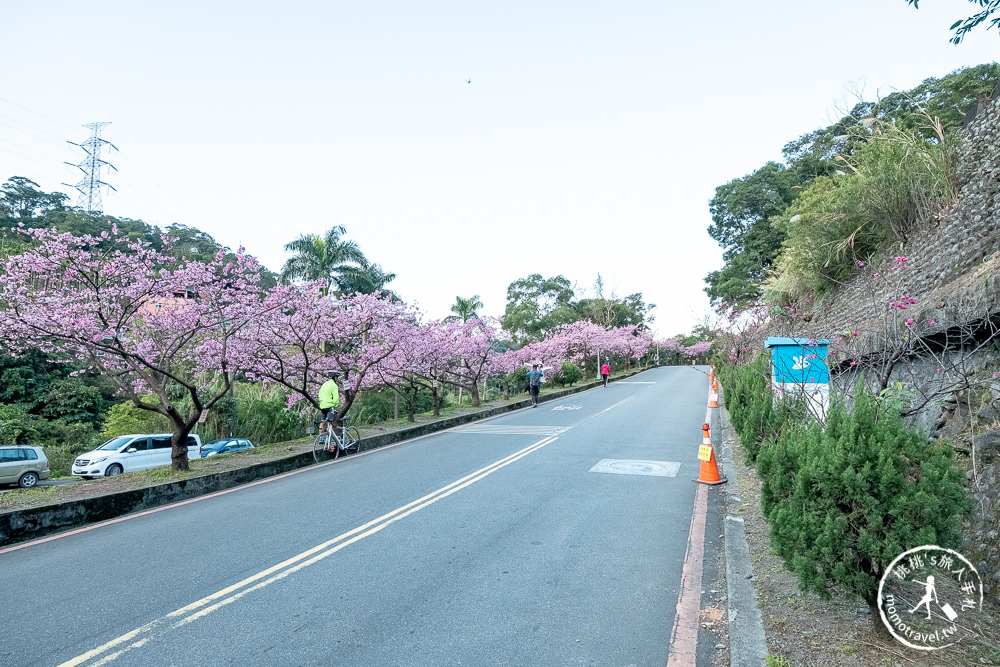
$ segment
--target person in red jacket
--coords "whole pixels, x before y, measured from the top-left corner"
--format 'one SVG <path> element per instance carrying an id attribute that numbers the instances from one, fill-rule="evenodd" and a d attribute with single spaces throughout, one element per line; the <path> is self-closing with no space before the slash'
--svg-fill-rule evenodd
<path id="1" fill-rule="evenodd" d="M 608 379 L 610 374 L 610 369 L 607 359 L 601 367 L 601 373 L 604 383 L 604 387 L 606 388 L 608 383 Z"/>

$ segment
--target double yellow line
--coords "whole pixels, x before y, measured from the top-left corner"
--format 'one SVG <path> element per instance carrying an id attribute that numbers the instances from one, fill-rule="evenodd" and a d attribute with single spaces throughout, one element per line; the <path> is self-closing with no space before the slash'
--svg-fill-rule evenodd
<path id="1" fill-rule="evenodd" d="M 200 619 L 254 591 L 259 590 L 319 561 L 354 543 L 359 541 L 484 478 L 489 475 L 555 441 L 557 437 L 548 437 L 418 499 L 230 586 L 120 636 L 94 649 L 63 663 L 60 667 L 72 667 L 92 661 L 93 667 L 109 663 L 128 651 L 139 647 L 173 630 Z"/>

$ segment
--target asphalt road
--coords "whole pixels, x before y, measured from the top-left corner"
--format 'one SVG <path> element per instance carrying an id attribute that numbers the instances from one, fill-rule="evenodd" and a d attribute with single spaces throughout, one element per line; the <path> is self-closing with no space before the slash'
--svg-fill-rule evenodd
<path id="1" fill-rule="evenodd" d="M 330 463 L 158 511 L 0 553 L 0 665 L 570 665 L 664 665 L 667 660 L 696 493 L 697 457 L 708 392 L 706 368 L 666 367 L 530 409 Z M 676 476 L 591 472 L 604 459 L 679 463 Z M 655 465 L 615 464 L 620 472 L 662 471 Z M 704 561 L 720 547 L 710 524 Z"/>

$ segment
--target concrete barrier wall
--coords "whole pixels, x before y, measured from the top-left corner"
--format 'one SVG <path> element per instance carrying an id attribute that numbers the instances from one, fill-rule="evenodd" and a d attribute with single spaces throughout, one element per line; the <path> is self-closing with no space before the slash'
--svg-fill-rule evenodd
<path id="1" fill-rule="evenodd" d="M 123 492 L 51 505 L 0 513 L 0 547 L 44 536 L 52 533 L 106 520 L 227 489 L 303 467 L 314 463 L 313 454 L 310 452 L 239 469 Z M 367 451 L 524 408 L 530 406 L 530 400 L 526 399 L 515 403 L 436 421 L 390 433 L 362 439 L 362 451 Z M 599 386 L 601 382 L 595 381 L 542 396 L 541 402 L 551 401 Z M 642 371 L 636 371 L 611 381 L 635 375 Z"/>

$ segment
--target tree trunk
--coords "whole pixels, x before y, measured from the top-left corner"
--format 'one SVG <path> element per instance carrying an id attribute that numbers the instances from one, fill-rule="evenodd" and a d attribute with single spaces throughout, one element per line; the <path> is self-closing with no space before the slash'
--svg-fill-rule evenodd
<path id="1" fill-rule="evenodd" d="M 431 390 L 432 394 L 432 399 L 433 417 L 440 417 L 440 407 L 441 399 L 439 395 L 439 389 L 436 383 L 435 383 Z"/>
<path id="2" fill-rule="evenodd" d="M 174 430 L 171 437 L 171 466 L 173 470 L 184 471 L 189 470 L 189 463 L 187 442 L 187 438 L 192 428 L 183 421 L 174 421 Z"/>
<path id="3" fill-rule="evenodd" d="M 415 406 L 417 398 L 418 391 L 418 387 L 412 387 L 412 395 L 406 406 L 407 410 L 407 418 L 408 422 L 413 423 L 415 422 Z"/>
<path id="4" fill-rule="evenodd" d="M 883 622 L 881 617 L 877 597 L 878 595 L 877 590 L 869 596 L 865 596 L 865 600 L 868 605 L 873 626 L 872 628 L 875 634 L 884 638 L 890 638 L 891 634 Z"/>
<path id="5" fill-rule="evenodd" d="M 480 407 L 480 398 L 478 390 L 478 384 L 474 383 L 468 387 L 473 407 Z"/>

